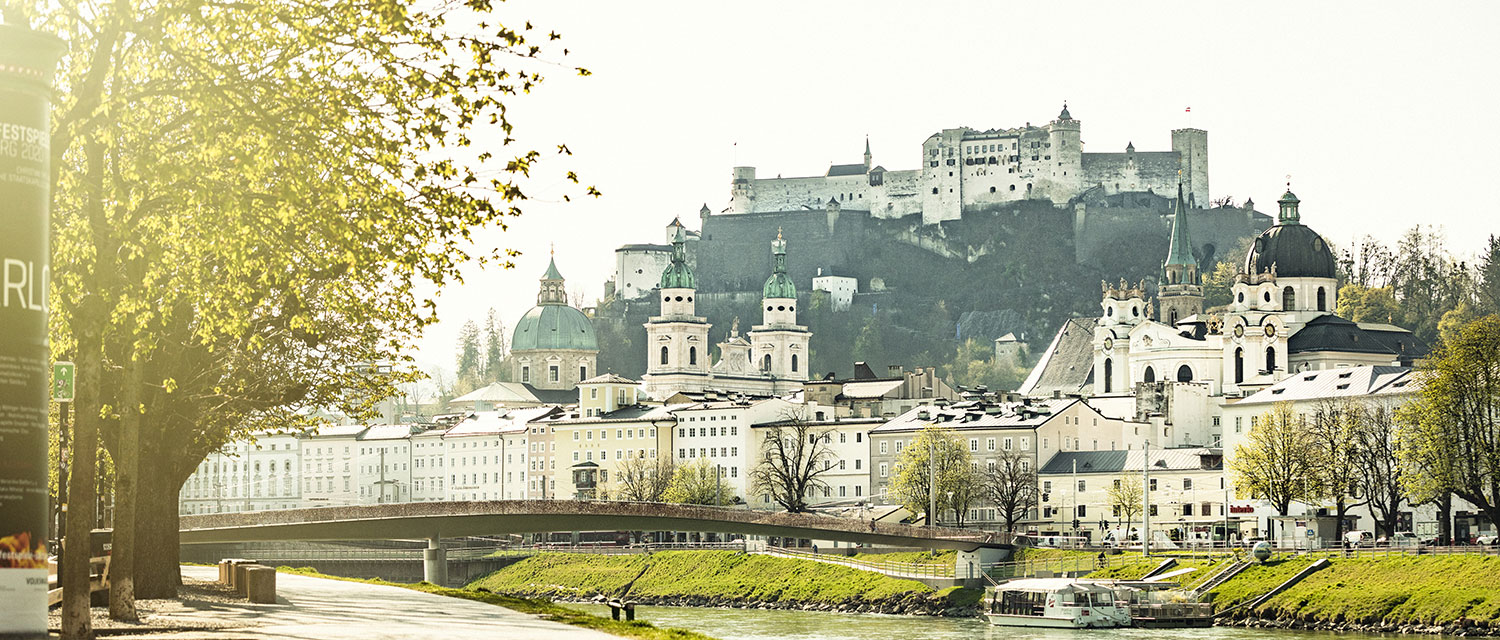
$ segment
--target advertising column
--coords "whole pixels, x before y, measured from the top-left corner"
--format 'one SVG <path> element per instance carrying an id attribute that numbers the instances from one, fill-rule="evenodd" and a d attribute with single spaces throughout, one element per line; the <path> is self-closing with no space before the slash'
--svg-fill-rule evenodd
<path id="1" fill-rule="evenodd" d="M 49 275 L 50 133 L 50 87 L 63 43 L 17 26 L 0 25 L 0 636 L 45 636 L 47 628 L 48 434 L 50 361 L 47 319 L 47 291 Z"/>

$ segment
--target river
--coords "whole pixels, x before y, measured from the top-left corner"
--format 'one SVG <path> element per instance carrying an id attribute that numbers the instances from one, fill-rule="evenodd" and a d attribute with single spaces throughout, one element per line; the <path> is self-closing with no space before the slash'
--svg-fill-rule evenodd
<path id="1" fill-rule="evenodd" d="M 1130 629 L 1093 630 L 1085 631 L 1033 629 L 993 626 L 981 619 L 940 618 L 875 614 L 853 614 L 773 610 L 640 606 L 636 617 L 657 626 L 694 630 L 724 640 L 970 640 L 979 638 L 998 640 L 1078 640 L 1086 635 L 1090 640 L 1158 640 L 1163 637 L 1192 640 L 1310 639 L 1314 637 L 1348 639 L 1374 639 L 1376 635 L 1323 632 L 1309 632 L 1222 627 L 1172 630 Z M 609 616 L 608 606 L 589 604 L 566 604 L 596 615 Z"/>

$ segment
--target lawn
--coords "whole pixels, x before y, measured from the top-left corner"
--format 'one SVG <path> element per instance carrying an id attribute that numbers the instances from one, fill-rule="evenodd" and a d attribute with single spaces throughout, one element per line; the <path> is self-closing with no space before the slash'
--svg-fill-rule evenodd
<path id="1" fill-rule="evenodd" d="M 894 578 L 868 571 L 812 561 L 726 551 L 667 551 L 627 556 L 549 553 L 524 560 L 471 583 L 467 588 L 484 588 L 494 592 L 529 597 L 589 597 L 597 594 L 660 598 L 699 597 L 725 601 L 824 603 L 870 602 L 915 594 L 935 598 L 934 590 L 920 582 Z"/>
<path id="2" fill-rule="evenodd" d="M 1264 604 L 1259 612 L 1263 617 L 1294 616 L 1305 621 L 1408 624 L 1447 624 L 1463 618 L 1494 624 L 1500 622 L 1500 590 L 1496 586 L 1496 576 L 1500 574 L 1500 557 L 1474 555 L 1417 556 L 1393 555 L 1374 558 L 1333 559 L 1330 566 L 1310 576 Z"/>
<path id="3" fill-rule="evenodd" d="M 956 550 L 943 550 L 932 552 L 902 552 L 880 553 L 865 552 L 857 553 L 851 558 L 871 562 L 897 563 L 944 566 L 953 567 L 956 561 Z"/>

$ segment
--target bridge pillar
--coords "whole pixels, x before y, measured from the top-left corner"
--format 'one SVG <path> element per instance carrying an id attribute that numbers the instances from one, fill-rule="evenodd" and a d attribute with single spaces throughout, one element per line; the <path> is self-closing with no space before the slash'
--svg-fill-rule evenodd
<path id="1" fill-rule="evenodd" d="M 444 587 L 448 586 L 448 569 L 446 559 L 446 552 L 441 546 L 439 537 L 435 536 L 428 539 L 428 548 L 424 550 L 424 580 L 430 583 Z"/>

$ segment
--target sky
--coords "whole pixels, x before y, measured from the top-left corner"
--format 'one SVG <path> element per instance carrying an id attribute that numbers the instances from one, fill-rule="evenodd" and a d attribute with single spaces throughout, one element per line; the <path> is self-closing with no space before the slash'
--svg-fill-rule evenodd
<path id="1" fill-rule="evenodd" d="M 533 174 L 522 216 L 474 234 L 478 247 L 519 249 L 514 269 L 474 268 L 436 297 L 441 322 L 427 330 L 414 354 L 422 365 L 452 370 L 459 328 L 493 308 L 508 329 L 533 304 L 552 249 L 571 295 L 597 300 L 614 267 L 614 249 L 625 243 L 662 242 L 664 226 L 677 216 L 694 229 L 703 203 L 718 211 L 727 205 L 731 166 L 756 166 L 760 177 L 821 175 L 830 163 L 859 163 L 868 136 L 876 164 L 893 170 L 918 168 L 921 141 L 945 127 L 1002 128 L 1050 122 L 1065 102 L 1081 125 L 1085 152 L 1170 150 L 1170 129 L 1190 126 L 1208 130 L 1211 196 L 1253 200 L 1270 214 L 1289 177 L 1305 222 L 1338 246 L 1367 233 L 1390 243 L 1415 224 L 1436 225 L 1459 254 L 1473 255 L 1487 235 L 1500 232 L 1495 203 L 1479 197 L 1500 169 L 1500 37 L 1500 3 L 1488 2 L 696 2 L 513 0 L 496 5 L 499 20 L 559 32 L 570 54 L 555 59 L 594 72 L 582 78 L 557 65 L 534 92 L 505 100 L 519 143 L 549 150 L 564 142 L 574 155 L 545 159 Z M 567 169 L 604 195 L 565 202 Z M 504 156 L 498 139 L 477 141 Z"/>

